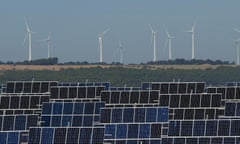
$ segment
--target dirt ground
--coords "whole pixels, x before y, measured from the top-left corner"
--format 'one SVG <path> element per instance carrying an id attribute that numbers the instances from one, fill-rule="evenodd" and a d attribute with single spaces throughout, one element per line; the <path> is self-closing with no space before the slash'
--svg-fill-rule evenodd
<path id="1" fill-rule="evenodd" d="M 94 68 L 98 67 L 105 68 L 111 68 L 118 67 L 134 69 L 142 69 L 144 68 L 152 70 L 163 69 L 199 69 L 203 70 L 208 69 L 216 69 L 217 67 L 224 66 L 222 65 L 211 65 L 207 64 L 201 65 L 7 65 L 3 64 L 5 65 L 0 65 L 0 71 L 15 70 L 37 70 L 35 71 L 41 70 L 45 70 L 58 71 L 64 69 L 71 69 L 90 68 Z M 224 65 L 227 66 L 232 67 L 236 67 L 236 65 Z"/>

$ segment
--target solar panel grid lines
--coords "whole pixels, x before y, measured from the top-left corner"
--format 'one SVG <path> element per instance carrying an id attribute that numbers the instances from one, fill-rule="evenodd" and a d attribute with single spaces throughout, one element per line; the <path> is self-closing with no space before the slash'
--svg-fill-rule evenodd
<path id="1" fill-rule="evenodd" d="M 43 126 L 56 126 L 61 127 L 70 125 L 71 126 L 92 126 L 94 122 L 98 122 L 99 121 L 100 113 L 100 107 L 104 107 L 104 103 L 100 102 L 53 102 L 51 103 L 43 103 L 42 120 L 42 121 L 46 123 L 43 123 Z"/>
<path id="2" fill-rule="evenodd" d="M 3 101 L 7 101 L 5 109 L 0 109 L 0 124 L 5 127 L 4 136 L 5 141 L 8 136 L 6 132 L 13 132 L 6 129 L 12 129 L 9 123 L 4 124 L 4 118 L 8 119 L 15 129 L 17 121 L 25 120 L 25 128 L 30 129 L 29 135 L 26 141 L 30 143 L 99 143 L 122 143 L 126 144 L 131 143 L 162 143 L 226 143 L 239 142 L 240 138 L 239 115 L 240 102 L 237 98 L 239 86 L 233 85 L 218 87 L 205 87 L 205 83 L 199 82 L 151 82 L 143 84 L 140 88 L 136 89 L 125 87 L 109 87 L 109 83 L 103 86 L 103 83 L 57 83 L 52 86 L 44 85 L 50 88 L 51 92 L 37 93 L 28 93 L 36 89 L 36 92 L 40 89 L 41 83 L 23 82 L 19 82 L 8 83 L 15 88 L 9 88 L 12 93 L 1 93 L 0 98 L 0 106 Z M 27 114 L 32 113 L 37 115 L 37 121 L 29 121 L 33 126 L 26 127 L 26 119 L 20 117 Z M 22 105 L 28 105 L 29 109 L 21 107 L 22 98 L 26 99 Z M 13 93 L 15 91 L 21 91 L 22 88 L 26 93 Z M 17 129 L 24 129 L 20 125 Z M 44 95 L 48 95 L 48 99 L 44 97 Z M 38 106 L 32 109 L 33 105 Z M 52 91 L 55 87 L 57 91 Z M 1 131 L 0 133 L 0 143 L 1 141 Z M 24 134 L 28 135 L 28 131 Z"/>
<path id="3" fill-rule="evenodd" d="M 146 88 L 154 90 L 160 90 L 161 94 L 178 93 L 201 93 L 205 92 L 205 83 L 203 82 L 153 82 L 149 84 L 151 86 L 148 86 L 145 82 L 145 84 L 141 86 Z"/>
<path id="4" fill-rule="evenodd" d="M 38 108 L 41 104 L 42 102 L 47 101 L 49 100 L 50 94 L 46 94 L 36 95 L 32 94 L 18 95 L 17 94 L 13 95 L 5 95 L 5 94 L 0 96 L 0 109 L 29 109 Z"/>
<path id="5" fill-rule="evenodd" d="M 99 144 L 103 142 L 104 134 L 104 127 L 59 127 L 33 127 L 31 129 L 30 127 L 29 144 L 43 143 L 45 144 L 47 143 L 51 144 L 56 143 L 83 144 L 90 143 L 99 143 Z"/>
<path id="6" fill-rule="evenodd" d="M 159 91 L 157 90 L 150 90 L 152 91 L 146 90 L 134 90 L 129 91 L 102 91 L 101 96 L 101 100 L 105 102 L 107 103 L 105 104 L 145 104 L 154 103 L 158 103 L 158 99 Z"/>
<path id="7" fill-rule="evenodd" d="M 56 81 L 8 81 L 6 85 L 7 85 L 6 90 L 7 93 L 40 93 L 49 92 L 49 88 L 52 86 L 56 86 L 58 82 Z"/>
<path id="8" fill-rule="evenodd" d="M 105 87 L 103 86 L 54 86 L 56 87 L 51 87 L 51 99 L 64 99 L 81 98 L 97 98 L 95 97 L 100 96 L 101 91 L 105 89 Z"/>

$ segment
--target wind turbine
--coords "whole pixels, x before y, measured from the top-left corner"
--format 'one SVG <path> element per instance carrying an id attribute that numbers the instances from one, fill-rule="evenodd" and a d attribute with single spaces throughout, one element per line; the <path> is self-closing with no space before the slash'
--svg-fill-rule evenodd
<path id="1" fill-rule="evenodd" d="M 25 36 L 24 43 L 25 43 L 27 36 L 28 38 L 28 43 L 29 41 L 28 45 L 29 49 L 29 54 L 28 61 L 32 61 L 32 41 L 31 43 L 32 36 L 30 36 L 36 32 L 32 32 L 31 29 L 30 29 L 26 19 L 25 17 L 25 23 L 27 32 Z"/>
<path id="2" fill-rule="evenodd" d="M 237 65 L 239 65 L 240 63 L 239 53 L 240 49 L 240 39 L 236 40 L 235 41 L 235 42 L 237 46 Z"/>
<path id="3" fill-rule="evenodd" d="M 194 43 L 194 39 L 195 29 L 195 23 L 194 23 L 191 30 L 186 31 L 186 32 L 191 33 L 192 37 L 192 59 L 195 59 L 195 50 L 194 45 L 195 47 Z"/>
<path id="4" fill-rule="evenodd" d="M 123 46 L 120 40 L 119 39 L 119 43 L 120 57 L 120 64 L 123 64 Z"/>
<path id="5" fill-rule="evenodd" d="M 153 62 L 156 62 L 156 34 L 157 32 L 153 30 L 153 29 L 150 24 L 151 33 L 152 31 L 153 41 Z"/>
<path id="6" fill-rule="evenodd" d="M 100 51 L 100 57 L 98 58 L 100 58 L 99 62 L 102 63 L 103 61 L 103 49 L 102 42 L 102 38 L 106 33 L 110 31 L 110 29 L 106 29 L 106 30 L 99 34 L 98 39 L 98 43 Z"/>
<path id="7" fill-rule="evenodd" d="M 166 40 L 164 48 L 167 46 L 168 43 L 169 56 L 168 59 L 171 60 L 172 60 L 172 41 L 171 40 L 176 37 L 169 36 L 171 35 L 167 32 L 169 31 L 166 31 L 167 36 L 167 40 Z"/>
<path id="8" fill-rule="evenodd" d="M 50 39 L 51 33 L 52 32 L 49 32 L 48 37 L 47 39 L 41 41 L 43 41 L 47 43 L 48 53 L 48 60 L 50 57 L 50 45 L 51 37 Z"/>
<path id="9" fill-rule="evenodd" d="M 240 39 L 236 40 L 235 41 L 235 42 L 237 46 L 237 65 L 239 65 L 240 64 L 239 59 L 239 53 L 240 49 L 239 51 L 240 47 Z M 240 30 L 238 28 L 234 27 L 234 30 L 239 33 L 240 33 Z"/>

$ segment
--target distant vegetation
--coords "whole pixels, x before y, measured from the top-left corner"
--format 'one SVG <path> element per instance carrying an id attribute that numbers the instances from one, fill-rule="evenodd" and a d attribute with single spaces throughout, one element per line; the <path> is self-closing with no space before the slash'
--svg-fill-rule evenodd
<path id="1" fill-rule="evenodd" d="M 161 69 L 151 70 L 144 67 L 141 69 L 136 69 L 124 68 L 120 66 L 113 68 L 103 68 L 99 67 L 93 68 L 68 69 L 64 69 L 57 71 L 50 71 L 46 70 L 36 71 L 24 70 L 20 70 L 0 71 L 0 82 L 3 83 L 7 81 L 14 80 L 51 80 L 71 82 L 83 82 L 87 80 L 89 81 L 106 81 L 110 82 L 112 86 L 122 86 L 125 84 L 128 86 L 140 86 L 141 82 L 158 81 L 203 81 L 209 84 L 220 85 L 230 81 L 240 81 L 240 67 L 234 67 L 222 66 L 215 69 L 208 69 L 204 70 L 198 69 L 191 70 L 175 69 Z"/>
<path id="2" fill-rule="evenodd" d="M 37 71 L 37 70 L 32 71 L 30 70 L 16 70 L 16 69 L 5 71 L 0 71 L 0 82 L 4 83 L 11 80 L 33 80 L 31 79 L 40 80 L 51 80 L 73 82 L 96 81 L 106 81 L 110 82 L 114 86 L 122 86 L 125 84 L 129 86 L 140 86 L 141 82 L 158 81 L 203 81 L 209 84 L 223 84 L 230 81 L 240 81 L 240 67 L 238 66 L 234 67 L 230 66 L 220 66 L 223 65 L 234 64 L 226 61 L 222 61 L 218 60 L 214 61 L 210 60 L 191 60 L 178 59 L 171 61 L 161 61 L 153 62 L 141 63 L 142 67 L 139 69 L 130 68 L 126 68 L 122 67 L 120 63 L 117 62 L 111 63 L 117 66 L 114 67 L 104 68 L 99 65 L 99 67 L 92 68 L 66 69 L 62 69 L 58 71 L 42 70 Z M 48 59 L 40 59 L 31 61 L 17 62 L 8 62 L 6 63 L 0 62 L 0 64 L 29 65 L 85 65 L 98 64 L 100 63 L 77 62 L 73 62 L 59 63 L 57 58 L 52 58 Z M 149 69 L 148 65 L 199 65 L 204 64 L 221 65 L 217 68 L 197 69 L 183 69 L 165 68 Z M 112 65 L 105 63 L 101 63 L 101 65 Z"/>
<path id="3" fill-rule="evenodd" d="M 16 62 L 11 62 L 3 63 L 3 62 L 0 64 L 9 64 L 24 65 L 54 65 L 58 64 L 58 58 L 54 57 L 53 58 L 43 59 L 39 59 L 30 61 Z"/>
<path id="4" fill-rule="evenodd" d="M 174 60 L 164 60 L 153 62 L 152 61 L 144 63 L 139 63 L 142 65 L 199 65 L 204 64 L 219 65 L 223 65 L 234 64 L 234 62 L 223 61 L 219 60 L 209 60 L 211 59 L 203 60 L 198 59 L 190 60 L 180 59 L 176 59 Z M 86 61 L 80 62 L 79 61 L 75 62 L 72 61 L 68 62 L 60 63 L 58 62 L 58 58 L 54 57 L 53 58 L 45 59 L 39 59 L 31 61 L 15 62 L 9 62 L 5 63 L 0 61 L 0 64 L 8 64 L 25 65 L 62 65 L 90 65 L 94 64 L 109 65 L 122 65 L 122 64 L 118 62 L 106 63 L 105 62 L 101 63 L 90 63 Z"/>
<path id="5" fill-rule="evenodd" d="M 208 59 L 206 60 L 196 59 L 190 60 L 180 59 L 176 59 L 174 60 L 161 61 L 151 62 L 153 61 L 146 63 L 149 64 L 165 65 L 199 65 L 204 64 L 219 65 L 223 65 L 234 64 L 234 62 L 231 63 L 227 61 L 215 60 L 216 61 Z"/>

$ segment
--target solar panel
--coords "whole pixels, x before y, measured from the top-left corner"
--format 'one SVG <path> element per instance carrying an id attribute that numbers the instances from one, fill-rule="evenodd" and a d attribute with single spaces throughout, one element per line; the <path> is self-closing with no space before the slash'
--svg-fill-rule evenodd
<path id="1" fill-rule="evenodd" d="M 0 143 L 18 142 L 33 143 L 88 143 L 161 143 L 236 143 L 240 142 L 240 129 L 239 131 L 240 115 L 240 88 L 235 84 L 230 86 L 214 87 L 205 88 L 205 83 L 201 82 L 152 82 L 142 84 L 142 87 L 117 87 L 111 88 L 108 83 L 63 83 L 44 81 L 15 81 L 13 82 L 7 82 L 6 93 L 1 93 L 0 98 L 0 123 L 1 127 L 0 136 Z"/>
<path id="2" fill-rule="evenodd" d="M 53 102 L 49 103 L 43 103 L 43 108 L 41 121 L 43 122 L 41 126 L 53 126 L 57 127 L 72 126 L 93 126 L 94 122 L 98 122 L 100 114 L 100 110 L 103 106 L 104 108 L 104 103 L 98 102 Z"/>
<path id="3" fill-rule="evenodd" d="M 30 129 L 29 138 L 29 144 L 44 143 L 64 143 L 68 144 L 83 143 L 83 144 L 90 143 L 103 143 L 104 132 L 104 128 L 102 127 L 92 127 L 94 128 L 89 127 L 89 128 L 78 127 L 60 128 L 50 127 L 48 128 L 32 128 Z"/>

